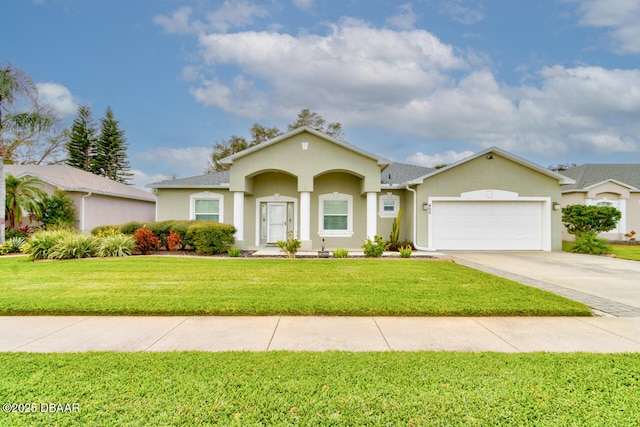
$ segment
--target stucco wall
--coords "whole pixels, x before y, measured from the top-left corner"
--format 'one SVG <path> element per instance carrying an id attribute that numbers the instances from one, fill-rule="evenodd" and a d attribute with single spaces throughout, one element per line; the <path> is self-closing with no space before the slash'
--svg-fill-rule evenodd
<path id="1" fill-rule="evenodd" d="M 253 192 L 251 180 L 246 179 L 264 172 L 277 170 L 298 177 L 297 191 L 314 191 L 314 178 L 328 171 L 349 171 L 363 178 L 358 192 L 380 191 L 380 169 L 376 160 L 368 157 L 306 132 L 302 132 L 289 138 L 268 146 L 235 160 L 230 170 L 230 191 L 242 191 Z M 303 149 L 302 142 L 308 143 L 307 150 Z"/>
<path id="2" fill-rule="evenodd" d="M 428 212 L 422 209 L 423 203 L 428 202 L 429 197 L 458 197 L 464 192 L 487 189 L 515 192 L 521 197 L 550 197 L 552 202 L 561 203 L 561 192 L 558 180 L 513 161 L 498 154 L 492 153 L 493 158 L 489 159 L 485 156 L 479 157 L 435 175 L 425 180 L 423 184 L 417 186 L 418 196 L 417 230 L 419 246 L 428 246 Z M 561 236 L 562 232 L 561 211 L 557 210 L 551 212 L 551 250 L 561 250 Z"/>
<path id="3" fill-rule="evenodd" d="M 172 219 L 181 220 L 186 220 L 190 219 L 190 195 L 200 193 L 207 191 L 211 193 L 222 194 L 224 202 L 223 211 L 223 222 L 229 224 L 233 224 L 233 196 L 228 190 L 222 189 L 184 188 L 186 189 L 157 189 L 157 201 L 158 205 L 157 212 L 157 221 L 172 220 Z"/>
<path id="4" fill-rule="evenodd" d="M 120 224 L 131 221 L 150 222 L 155 220 L 155 203 L 130 199 L 119 198 L 99 195 L 93 195 L 84 198 L 84 229 L 80 231 L 89 232 L 95 227 L 108 224 Z M 76 204 L 80 216 L 81 214 L 81 201 Z"/>

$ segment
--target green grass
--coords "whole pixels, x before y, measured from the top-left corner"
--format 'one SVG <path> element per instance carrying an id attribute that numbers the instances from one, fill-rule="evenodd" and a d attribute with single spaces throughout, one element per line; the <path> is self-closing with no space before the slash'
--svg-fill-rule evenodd
<path id="1" fill-rule="evenodd" d="M 626 245 L 628 244 L 610 244 L 612 254 L 616 255 L 617 258 L 638 261 L 640 261 L 640 244 Z M 571 252 L 573 246 L 572 242 L 563 241 L 562 250 L 566 252 Z"/>
<path id="2" fill-rule="evenodd" d="M 75 314 L 124 315 L 386 315 L 423 316 L 591 315 L 587 306 L 556 295 L 449 262 L 417 260 L 355 260 L 219 259 L 167 257 L 139 257 L 43 262 L 33 262 L 24 257 L 0 258 L 0 315 L 71 315 Z"/>
<path id="3" fill-rule="evenodd" d="M 270 352 L 260 353 L 192 353 L 170 353 L 0 354 L 0 400 L 4 403 L 34 403 L 38 409 L 42 403 L 78 404 L 80 413 L 0 413 L 0 426 L 79 425 L 174 426 L 257 426 L 261 425 L 340 426 L 463 426 L 636 426 L 640 417 L 640 354 L 597 355 L 580 353 L 564 354 L 531 353 L 527 354 L 428 352 L 343 353 L 339 352 L 315 353 Z"/>

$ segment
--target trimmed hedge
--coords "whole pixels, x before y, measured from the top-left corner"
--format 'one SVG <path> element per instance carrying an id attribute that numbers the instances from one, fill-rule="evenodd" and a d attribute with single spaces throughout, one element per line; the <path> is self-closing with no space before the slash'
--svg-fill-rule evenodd
<path id="1" fill-rule="evenodd" d="M 110 230 L 116 230 L 128 235 L 133 235 L 135 231 L 143 226 L 152 231 L 158 239 L 160 248 L 168 248 L 167 239 L 171 231 L 176 233 L 180 236 L 180 240 L 182 247 L 190 247 L 200 254 L 209 255 L 221 253 L 228 251 L 235 242 L 234 234 L 237 230 L 230 225 L 207 221 L 181 220 L 168 220 L 166 221 L 143 223 L 135 221 L 119 225 L 105 225 L 97 227 L 92 230 L 92 234 L 97 234 L 101 231 Z"/>

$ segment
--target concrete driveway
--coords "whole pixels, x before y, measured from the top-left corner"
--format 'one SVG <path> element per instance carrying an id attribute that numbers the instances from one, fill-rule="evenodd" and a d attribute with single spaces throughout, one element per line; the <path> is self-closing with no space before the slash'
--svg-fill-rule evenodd
<path id="1" fill-rule="evenodd" d="M 460 264 L 484 271 L 516 281 L 538 287 L 586 304 L 596 311 L 620 317 L 640 317 L 640 262 L 624 260 L 606 257 L 557 252 L 525 251 L 447 251 L 446 254 Z"/>

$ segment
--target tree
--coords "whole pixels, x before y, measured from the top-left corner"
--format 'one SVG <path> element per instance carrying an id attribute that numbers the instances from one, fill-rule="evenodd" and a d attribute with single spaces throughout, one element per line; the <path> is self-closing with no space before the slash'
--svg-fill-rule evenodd
<path id="1" fill-rule="evenodd" d="M 5 241 L 5 204 L 6 194 L 4 168 L 4 162 L 6 158 L 6 154 L 15 145 L 10 136 L 22 131 L 38 133 L 46 131 L 51 127 L 54 117 L 50 109 L 46 109 L 39 106 L 37 100 L 38 94 L 36 86 L 25 73 L 8 64 L 0 68 L 0 207 L 0 245 Z M 13 109 L 26 105 L 27 111 L 17 111 Z M 25 99 L 27 104 L 18 101 Z"/>
<path id="2" fill-rule="evenodd" d="M 233 135 L 228 139 L 215 143 L 208 168 L 205 173 L 217 172 L 227 170 L 229 166 L 220 163 L 220 160 L 235 153 L 267 141 L 283 134 L 277 127 L 266 127 L 256 123 L 250 128 L 251 141 L 247 141 L 244 137 Z M 343 135 L 341 123 L 331 123 L 325 126 L 326 120 L 317 113 L 312 112 L 308 109 L 302 109 L 298 115 L 297 120 L 288 126 L 288 131 L 294 130 L 300 127 L 307 126 L 335 138 L 341 139 Z"/>
<path id="3" fill-rule="evenodd" d="M 576 163 L 565 163 L 563 164 L 551 165 L 547 168 L 549 169 L 556 172 L 560 172 L 573 168 L 577 166 Z"/>
<path id="4" fill-rule="evenodd" d="M 129 172 L 130 168 L 126 152 L 127 146 L 124 131 L 120 130 L 118 126 L 119 122 L 115 120 L 111 107 L 107 107 L 105 117 L 101 119 L 101 131 L 97 142 L 94 160 L 91 166 L 91 171 L 95 174 L 109 178 L 122 183 L 126 183 L 134 175 Z"/>
<path id="5" fill-rule="evenodd" d="M 615 228 L 618 222 L 621 218 L 621 212 L 613 207 L 603 206 L 570 205 L 562 209 L 562 221 L 569 233 L 580 237 L 587 234 L 596 234 L 609 231 Z"/>
<path id="6" fill-rule="evenodd" d="M 91 115 L 91 109 L 87 106 L 79 106 L 77 116 L 74 120 L 71 129 L 68 142 L 66 146 L 67 152 L 66 164 L 85 171 L 91 171 L 92 167 L 92 163 L 95 155 L 97 142 L 96 131 Z"/>
<path id="7" fill-rule="evenodd" d="M 322 116 L 315 112 L 313 112 L 308 109 L 302 109 L 298 114 L 297 120 L 288 126 L 288 131 L 291 131 L 301 127 L 306 126 L 330 136 L 337 139 L 342 139 L 343 137 L 342 125 L 338 122 L 330 123 L 325 125 L 326 121 Z"/>
<path id="8" fill-rule="evenodd" d="M 46 195 L 42 186 L 42 182 L 37 178 L 28 175 L 20 178 L 17 178 L 12 175 L 7 175 L 6 180 L 6 194 L 5 205 L 7 213 L 9 226 L 12 230 L 16 230 L 20 227 L 23 212 L 28 212 L 37 216 L 41 215 L 41 203 Z"/>

